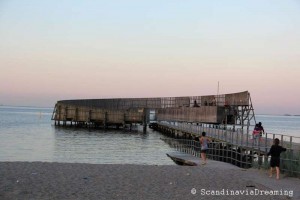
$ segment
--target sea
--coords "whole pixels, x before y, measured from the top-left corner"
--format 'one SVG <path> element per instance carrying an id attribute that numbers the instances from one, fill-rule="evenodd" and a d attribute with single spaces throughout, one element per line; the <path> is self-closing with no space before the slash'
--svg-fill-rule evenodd
<path id="1" fill-rule="evenodd" d="M 151 165 L 174 165 L 173 161 L 165 154 L 176 151 L 162 140 L 165 136 L 147 127 L 147 132 L 143 132 L 142 127 L 136 126 L 132 131 L 120 129 L 118 130 L 90 130 L 82 128 L 54 126 L 54 122 L 51 119 L 53 112 L 53 108 L 22 107 L 0 106 L 0 161 L 16 161 L 39 162 L 85 163 L 98 164 L 128 164 Z M 300 137 L 300 116 L 256 115 L 256 122 L 261 121 L 266 132 L 271 133 Z"/>

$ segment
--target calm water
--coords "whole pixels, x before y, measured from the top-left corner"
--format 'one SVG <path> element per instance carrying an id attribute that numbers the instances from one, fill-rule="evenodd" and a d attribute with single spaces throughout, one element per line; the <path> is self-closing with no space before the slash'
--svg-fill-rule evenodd
<path id="1" fill-rule="evenodd" d="M 175 151 L 159 138 L 165 137 L 158 132 L 154 132 L 150 129 L 145 133 L 138 131 L 132 132 L 120 130 L 111 130 L 107 131 L 101 130 L 90 131 L 82 129 L 55 127 L 51 120 L 52 108 L 38 108 L 8 107 L 0 106 L 0 161 L 35 161 L 85 163 L 112 164 L 123 164 L 170 165 L 174 164 L 166 155 L 166 153 Z M 266 132 L 272 133 L 292 135 L 300 137 L 300 117 L 288 116 L 280 116 L 258 115 L 256 117 L 257 121 L 262 121 Z"/>
<path id="2" fill-rule="evenodd" d="M 271 133 L 287 135 L 293 136 L 300 137 L 300 116 L 284 116 L 264 115 L 256 115 L 256 121 L 259 122 L 259 121 L 263 123 L 264 128 L 267 133 Z"/>
<path id="3" fill-rule="evenodd" d="M 120 130 L 111 130 L 107 131 L 101 130 L 90 131 L 82 129 L 55 127 L 51 121 L 52 109 L 9 107 L 1 107 L 0 108 L 0 161 L 36 161 L 59 162 L 93 163 L 106 164 L 142 164 L 173 165 L 174 163 L 165 154 L 174 150 L 159 138 L 164 137 L 157 132 L 154 132 L 150 130 L 146 133 L 139 131 L 132 132 Z"/>

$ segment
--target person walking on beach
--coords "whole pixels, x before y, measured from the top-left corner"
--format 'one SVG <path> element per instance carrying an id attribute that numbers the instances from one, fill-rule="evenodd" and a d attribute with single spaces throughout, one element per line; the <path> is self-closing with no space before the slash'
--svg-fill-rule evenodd
<path id="1" fill-rule="evenodd" d="M 207 136 L 206 138 L 206 132 L 202 132 L 202 135 L 200 139 L 201 149 L 201 159 L 203 160 L 202 165 L 205 165 L 206 163 L 206 153 L 208 149 L 208 142 L 212 142 L 211 141 Z"/>
<path id="2" fill-rule="evenodd" d="M 277 181 L 279 179 L 280 169 L 279 170 L 280 162 L 280 154 L 284 151 L 286 151 L 286 149 L 279 145 L 279 140 L 277 137 L 274 141 L 274 143 L 271 147 L 270 151 L 268 152 L 267 156 L 271 155 L 270 166 L 270 176 L 268 177 L 272 177 L 273 168 L 275 167 L 276 169 L 276 177 Z"/>

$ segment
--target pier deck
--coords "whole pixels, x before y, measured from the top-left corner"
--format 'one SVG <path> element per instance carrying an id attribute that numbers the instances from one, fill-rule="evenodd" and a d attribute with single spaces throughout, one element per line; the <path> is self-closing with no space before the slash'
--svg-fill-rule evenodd
<path id="1" fill-rule="evenodd" d="M 147 98 L 131 98 L 109 99 L 97 99 L 75 100 L 62 100 L 57 102 L 53 111 L 52 120 L 54 120 L 56 125 L 60 125 L 61 121 L 63 125 L 84 125 L 88 127 L 105 127 L 109 125 L 115 125 L 118 127 L 127 124 L 139 123 L 144 125 L 144 126 L 150 122 L 150 112 L 154 113 L 154 121 L 161 121 L 194 122 L 202 123 L 221 124 L 230 124 L 243 126 L 247 126 L 250 120 L 254 118 L 254 114 L 252 105 L 250 95 L 247 91 L 238 93 L 201 96 L 173 97 Z"/>

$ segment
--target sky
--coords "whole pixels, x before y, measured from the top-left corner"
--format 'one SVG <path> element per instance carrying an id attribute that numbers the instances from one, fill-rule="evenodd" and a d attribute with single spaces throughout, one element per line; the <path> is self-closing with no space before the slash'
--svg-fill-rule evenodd
<path id="1" fill-rule="evenodd" d="M 256 114 L 300 114 L 300 0 L 245 0 L 241 1 L 205 0 L 153 0 L 149 1 L 133 0 L 113 0 L 107 1 L 97 0 L 62 0 L 58 1 L 48 0 L 0 0 L 0 105 L 54 106 L 57 100 L 72 99 L 84 99 L 146 97 L 200 96 L 217 94 L 219 81 L 219 93 L 223 94 L 249 91 Z"/>

